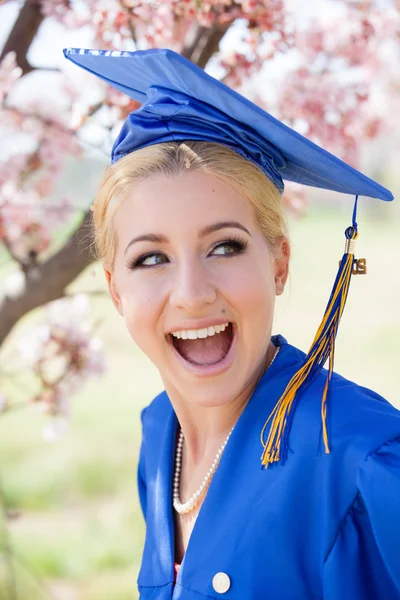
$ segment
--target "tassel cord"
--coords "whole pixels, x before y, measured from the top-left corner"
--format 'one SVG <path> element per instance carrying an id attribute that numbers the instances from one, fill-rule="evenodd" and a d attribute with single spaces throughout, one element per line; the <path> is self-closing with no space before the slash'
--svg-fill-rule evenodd
<path id="1" fill-rule="evenodd" d="M 330 453 L 329 439 L 327 424 L 327 407 L 328 395 L 333 373 L 334 364 L 335 342 L 339 324 L 346 303 L 354 264 L 353 241 L 358 237 L 358 229 L 356 220 L 357 196 L 356 198 L 351 226 L 345 231 L 346 243 L 346 250 L 340 263 L 338 271 L 326 309 L 323 318 L 303 364 L 289 382 L 284 392 L 272 411 L 261 431 L 260 438 L 263 449 L 261 458 L 263 466 L 268 467 L 269 464 L 280 461 L 284 464 L 289 449 L 288 438 L 300 394 L 316 373 L 320 371 L 329 358 L 328 372 L 321 401 L 321 414 L 323 439 L 326 453 Z M 270 428 L 266 442 L 264 440 L 266 429 L 270 423 Z"/>

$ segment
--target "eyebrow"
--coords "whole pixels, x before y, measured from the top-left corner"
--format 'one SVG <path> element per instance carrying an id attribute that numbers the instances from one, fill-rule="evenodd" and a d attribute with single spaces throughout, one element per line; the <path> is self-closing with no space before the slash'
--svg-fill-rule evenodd
<path id="1" fill-rule="evenodd" d="M 205 227 L 200 230 L 199 234 L 199 238 L 203 238 L 210 234 L 225 228 L 236 228 L 241 230 L 247 233 L 251 238 L 251 235 L 248 229 L 240 223 L 236 221 L 223 221 Z M 168 243 L 168 239 L 165 235 L 150 233 L 152 234 L 146 234 L 133 238 L 128 244 L 125 250 L 125 255 L 130 246 L 137 242 L 143 241 L 147 241 L 157 243 Z"/>

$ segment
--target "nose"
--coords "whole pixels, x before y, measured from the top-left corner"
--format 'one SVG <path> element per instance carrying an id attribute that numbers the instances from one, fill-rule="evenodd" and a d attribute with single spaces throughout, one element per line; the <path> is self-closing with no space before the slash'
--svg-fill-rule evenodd
<path id="1" fill-rule="evenodd" d="M 176 270 L 170 295 L 170 301 L 175 307 L 183 309 L 188 313 L 193 314 L 200 311 L 206 305 L 210 305 L 215 301 L 217 294 L 215 283 L 211 281 L 210 273 L 208 272 L 206 267 L 200 260 L 188 260 L 176 267 Z"/>

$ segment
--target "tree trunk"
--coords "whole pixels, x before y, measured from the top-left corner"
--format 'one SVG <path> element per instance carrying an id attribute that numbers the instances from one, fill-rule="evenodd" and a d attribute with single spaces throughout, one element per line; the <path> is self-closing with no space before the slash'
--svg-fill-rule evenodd
<path id="1" fill-rule="evenodd" d="M 191 60 L 203 69 L 205 68 L 212 55 L 218 51 L 220 41 L 232 23 L 228 22 L 221 24 L 217 24 L 206 31 L 205 35 L 201 36 L 195 49 L 192 54 Z"/>
<path id="2" fill-rule="evenodd" d="M 204 69 L 212 55 L 218 51 L 219 44 L 222 38 L 231 25 L 231 22 L 227 22 L 222 24 L 216 24 L 209 28 L 195 24 L 194 23 L 193 28 L 188 37 L 188 39 L 181 53 L 185 57 Z"/>
<path id="3" fill-rule="evenodd" d="M 41 3 L 37 0 L 26 0 L 19 13 L 17 18 L 0 55 L 0 61 L 10 51 L 16 52 L 16 58 L 18 66 L 22 68 L 23 74 L 27 74 L 34 69 L 27 60 L 27 54 L 31 44 L 36 35 L 41 24 L 44 19 L 41 10 Z"/>
<path id="4" fill-rule="evenodd" d="M 88 240 L 88 230 L 91 225 L 91 212 L 87 211 L 79 227 L 64 246 L 54 255 L 50 259 L 27 272 L 25 288 L 17 298 L 10 298 L 6 296 L 0 301 L 0 347 L 6 338 L 20 318 L 31 310 L 63 296 L 68 285 L 89 265 L 94 261 Z"/>

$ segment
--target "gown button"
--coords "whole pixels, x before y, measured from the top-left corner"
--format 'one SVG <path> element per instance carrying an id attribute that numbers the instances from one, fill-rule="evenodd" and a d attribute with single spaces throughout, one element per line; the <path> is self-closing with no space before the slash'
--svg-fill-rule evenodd
<path id="1" fill-rule="evenodd" d="M 228 591 L 231 585 L 231 581 L 229 576 L 226 573 L 222 572 L 218 572 L 213 578 L 212 583 L 214 590 L 218 593 L 223 594 Z"/>

